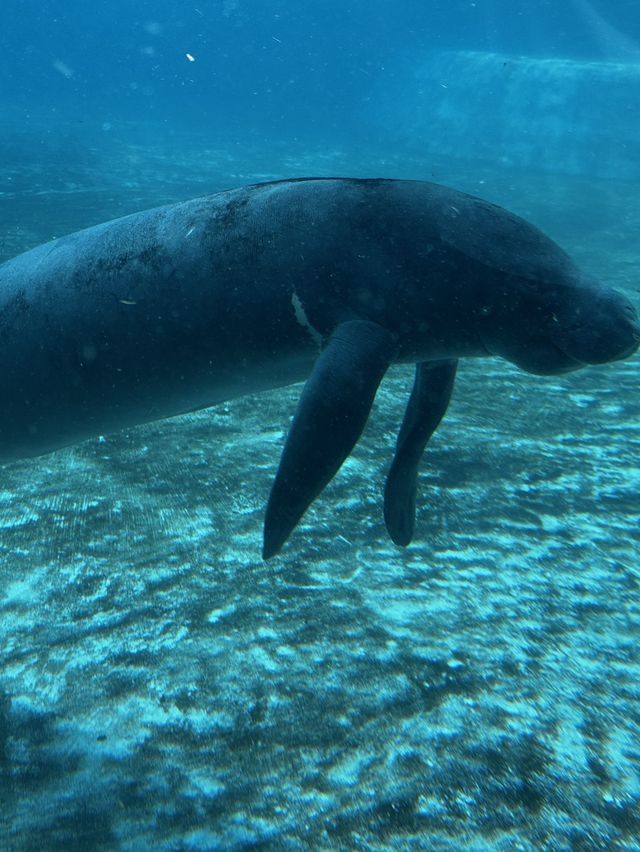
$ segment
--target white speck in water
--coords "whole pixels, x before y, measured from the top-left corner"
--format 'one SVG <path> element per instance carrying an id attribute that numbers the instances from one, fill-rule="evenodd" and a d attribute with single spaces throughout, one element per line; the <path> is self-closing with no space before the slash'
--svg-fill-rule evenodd
<path id="1" fill-rule="evenodd" d="M 74 75 L 74 71 L 65 63 L 61 60 L 57 59 L 52 64 L 54 69 L 60 73 L 60 74 L 68 79 L 72 78 Z"/>

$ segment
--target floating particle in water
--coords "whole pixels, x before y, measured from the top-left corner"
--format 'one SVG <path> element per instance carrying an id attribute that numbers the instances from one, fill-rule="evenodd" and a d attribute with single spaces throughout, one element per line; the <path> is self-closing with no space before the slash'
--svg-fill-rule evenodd
<path id="1" fill-rule="evenodd" d="M 55 59 L 52 64 L 53 68 L 61 74 L 68 79 L 72 78 L 74 75 L 74 71 L 65 63 L 59 59 Z"/>

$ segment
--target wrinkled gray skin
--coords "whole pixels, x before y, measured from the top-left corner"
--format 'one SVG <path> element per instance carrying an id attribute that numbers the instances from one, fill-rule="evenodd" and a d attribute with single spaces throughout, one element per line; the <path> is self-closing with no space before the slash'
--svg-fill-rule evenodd
<path id="1" fill-rule="evenodd" d="M 626 357 L 636 350 L 640 336 L 636 313 L 625 297 L 583 274 L 557 245 L 522 219 L 485 201 L 430 183 L 392 180 L 304 179 L 256 185 L 131 215 L 42 245 L 0 266 L 0 460 L 33 456 L 113 430 L 205 407 L 234 397 L 307 379 L 267 509 L 264 556 L 277 552 L 310 503 L 332 477 L 359 437 L 380 379 L 391 362 L 417 362 L 416 382 L 385 493 L 385 517 L 393 540 L 405 545 L 412 536 L 417 468 L 423 448 L 447 407 L 458 357 L 499 355 L 532 373 L 555 374 Z"/>

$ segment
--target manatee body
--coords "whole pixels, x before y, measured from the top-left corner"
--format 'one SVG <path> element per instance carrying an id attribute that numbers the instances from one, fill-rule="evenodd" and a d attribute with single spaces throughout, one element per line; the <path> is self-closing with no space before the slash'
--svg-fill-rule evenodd
<path id="1" fill-rule="evenodd" d="M 640 337 L 637 315 L 625 297 L 582 273 L 555 243 L 522 219 L 497 206 L 454 190 L 422 181 L 339 179 L 287 180 L 251 186 L 135 214 L 49 242 L 0 265 L 0 461 L 37 455 L 110 431 L 202 408 L 246 394 L 306 380 L 267 505 L 263 556 L 277 553 L 307 508 L 341 466 L 361 434 L 380 380 L 392 362 L 416 362 L 416 377 L 385 488 L 385 521 L 394 542 L 407 545 L 413 535 L 418 464 L 425 446 L 447 408 L 459 358 L 498 355 L 532 373 L 555 374 L 626 357 L 637 349 Z"/>

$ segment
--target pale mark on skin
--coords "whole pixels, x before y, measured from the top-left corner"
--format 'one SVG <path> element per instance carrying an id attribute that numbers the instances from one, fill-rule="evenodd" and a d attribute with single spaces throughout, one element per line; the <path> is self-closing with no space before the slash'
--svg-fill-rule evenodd
<path id="1" fill-rule="evenodd" d="M 322 336 L 313 326 L 310 322 L 307 316 L 302 303 L 295 289 L 292 294 L 291 300 L 296 319 L 301 326 L 307 330 L 318 347 L 321 347 L 322 343 Z"/>

